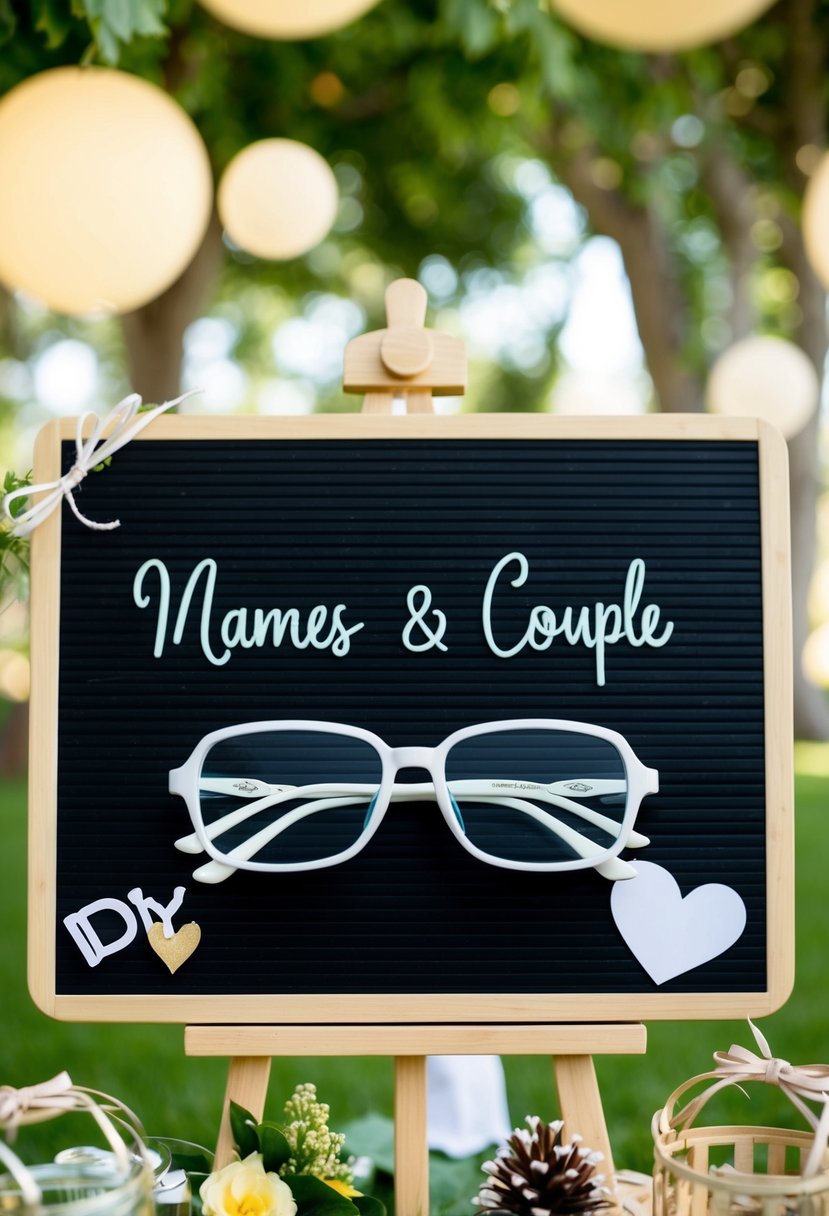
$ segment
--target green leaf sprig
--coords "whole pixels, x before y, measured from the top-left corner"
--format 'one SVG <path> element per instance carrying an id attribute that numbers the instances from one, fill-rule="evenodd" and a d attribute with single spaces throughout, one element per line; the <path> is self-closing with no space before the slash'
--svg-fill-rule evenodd
<path id="1" fill-rule="evenodd" d="M 15 535 L 7 523 L 0 527 L 0 608 L 16 599 L 24 602 L 28 597 L 30 562 L 30 549 L 29 538 Z M 2 490 L 3 495 L 28 488 L 32 482 L 31 471 L 22 477 L 18 477 L 13 471 L 6 471 L 3 481 Z M 29 500 L 23 496 L 11 503 L 10 510 L 12 520 L 16 519 L 25 511 Z"/>

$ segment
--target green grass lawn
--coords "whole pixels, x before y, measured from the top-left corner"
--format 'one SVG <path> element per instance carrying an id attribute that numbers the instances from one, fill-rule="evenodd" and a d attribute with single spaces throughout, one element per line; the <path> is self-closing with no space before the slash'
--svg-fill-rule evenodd
<path id="1" fill-rule="evenodd" d="M 26 807 L 23 784 L 0 787 L 0 901 L 4 946 L 0 959 L 0 1083 L 23 1085 L 44 1079 L 65 1068 L 77 1083 L 117 1094 L 139 1114 L 150 1133 L 183 1137 L 209 1144 L 214 1140 L 221 1108 L 226 1067 L 224 1060 L 184 1058 L 182 1028 L 174 1026 L 57 1023 L 40 1013 L 29 998 L 26 983 L 25 831 Z M 827 810 L 829 803 L 829 745 L 801 745 L 797 751 L 797 955 L 795 992 L 785 1007 L 762 1024 L 774 1052 L 797 1063 L 829 1062 L 829 1019 L 827 1015 L 827 961 L 829 957 L 829 913 L 826 906 Z M 638 1057 L 597 1058 L 597 1067 L 617 1166 L 649 1171 L 651 1162 L 650 1118 L 680 1080 L 710 1067 L 712 1052 L 735 1041 L 753 1045 L 745 1022 L 654 1023 L 648 1026 L 648 1054 Z M 306 1059 L 274 1061 L 267 1115 L 278 1119 L 281 1105 L 299 1080 L 312 1080 L 332 1108 L 332 1124 L 335 1128 L 375 1111 L 389 1116 L 392 1106 L 392 1061 L 385 1059 Z M 553 1119 L 557 1112 L 551 1069 L 544 1058 L 514 1057 L 505 1059 L 511 1114 L 517 1124 L 529 1112 Z M 784 1122 L 796 1117 L 781 1097 L 753 1088 L 750 1101 L 736 1093 L 721 1101 L 710 1122 Z M 460 1184 L 465 1193 L 458 1211 L 470 1211 L 466 1181 Z"/>

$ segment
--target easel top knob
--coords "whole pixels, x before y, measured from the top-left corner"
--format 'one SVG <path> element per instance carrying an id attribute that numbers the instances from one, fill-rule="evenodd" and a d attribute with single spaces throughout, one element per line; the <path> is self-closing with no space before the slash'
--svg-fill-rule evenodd
<path id="1" fill-rule="evenodd" d="M 434 355 L 434 345 L 429 332 L 425 328 L 427 292 L 416 280 L 400 279 L 390 284 L 385 294 L 388 327 L 382 334 L 380 341 L 380 358 L 387 371 L 396 377 L 409 378 L 424 372 L 431 366 Z"/>
<path id="2" fill-rule="evenodd" d="M 467 373 L 465 347 L 460 339 L 424 327 L 428 295 L 420 283 L 411 279 L 400 279 L 389 284 L 385 296 L 388 325 L 386 329 L 359 336 L 346 346 L 344 361 L 344 391 L 353 393 L 405 395 L 410 391 L 427 390 L 432 394 L 457 395 L 465 392 Z"/>

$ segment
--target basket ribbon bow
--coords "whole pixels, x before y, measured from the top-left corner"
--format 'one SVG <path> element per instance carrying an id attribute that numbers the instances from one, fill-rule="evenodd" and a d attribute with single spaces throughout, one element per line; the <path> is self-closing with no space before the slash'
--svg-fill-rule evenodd
<path id="1" fill-rule="evenodd" d="M 10 1142 L 14 1140 L 17 1130 L 21 1125 L 43 1121 L 70 1111 L 87 1112 L 95 1119 L 117 1156 L 125 1159 L 129 1157 L 123 1138 L 113 1124 L 111 1116 L 131 1129 L 139 1138 L 143 1136 L 141 1124 L 134 1112 L 118 1099 L 99 1091 L 85 1087 L 74 1085 L 68 1073 L 64 1071 L 47 1081 L 26 1087 L 0 1086 L 0 1127 Z"/>
<path id="2" fill-rule="evenodd" d="M 678 1112 L 671 1122 L 673 1126 L 688 1125 L 712 1096 L 722 1088 L 743 1082 L 758 1081 L 778 1086 L 803 1116 L 814 1130 L 814 1140 L 802 1175 L 807 1178 L 817 1173 L 829 1139 L 829 1066 L 820 1064 L 795 1066 L 783 1059 L 773 1057 L 767 1041 L 759 1029 L 749 1019 L 749 1023 L 760 1053 L 733 1044 L 727 1052 L 714 1052 L 714 1058 L 717 1066 L 709 1076 L 719 1078 Z M 823 1104 L 819 1116 L 807 1105 L 805 1099 L 813 1100 Z"/>
<path id="3" fill-rule="evenodd" d="M 137 394 L 128 395 L 103 418 L 90 411 L 78 418 L 75 438 L 76 459 L 71 469 L 56 480 L 27 487 L 13 491 L 3 498 L 2 506 L 7 517 L 12 523 L 11 532 L 20 537 L 27 536 L 57 508 L 64 497 L 79 521 L 89 528 L 100 531 L 111 530 L 121 525 L 119 520 L 102 523 L 88 519 L 77 506 L 73 493 L 90 471 L 95 468 L 128 443 L 159 416 L 199 390 L 192 390 L 176 398 L 139 414 L 142 398 Z M 16 500 L 41 493 L 45 496 L 16 517 L 11 513 L 11 505 Z M 83 438 L 84 427 L 90 418 L 95 419 L 92 431 L 88 439 Z"/>
<path id="4" fill-rule="evenodd" d="M 17 1088 L 8 1085 L 0 1086 L 0 1126 L 12 1140 L 20 1123 L 49 1117 L 53 1113 L 72 1109 L 78 1105 L 70 1075 L 64 1071 L 49 1080 L 32 1086 Z"/>

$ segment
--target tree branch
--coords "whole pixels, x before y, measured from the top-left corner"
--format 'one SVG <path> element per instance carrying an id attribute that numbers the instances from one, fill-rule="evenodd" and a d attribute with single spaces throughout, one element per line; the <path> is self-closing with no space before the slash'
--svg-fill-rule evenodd
<path id="1" fill-rule="evenodd" d="M 713 136 L 701 150 L 699 161 L 702 182 L 710 197 L 724 246 L 728 254 L 732 296 L 729 320 L 732 340 L 738 340 L 747 336 L 755 329 L 756 313 L 751 294 L 751 273 L 757 261 L 757 250 L 751 236 L 751 227 L 755 217 L 755 209 L 752 197 L 752 183 L 721 138 Z"/>
<path id="2" fill-rule="evenodd" d="M 221 226 L 214 211 L 204 239 L 193 260 L 178 280 L 157 298 L 135 311 L 124 314 L 121 319 L 132 386 L 146 401 L 161 402 L 176 396 L 180 390 L 183 338 L 186 328 L 200 313 L 216 281 L 222 260 Z"/>
<path id="3" fill-rule="evenodd" d="M 794 153 L 806 143 L 824 147 L 827 133 L 824 107 L 822 103 L 822 88 L 825 77 L 827 47 L 820 23 L 816 18 L 816 0 L 789 0 L 790 28 L 789 50 L 790 70 L 786 73 L 787 91 L 786 111 L 789 116 L 794 143 Z"/>

